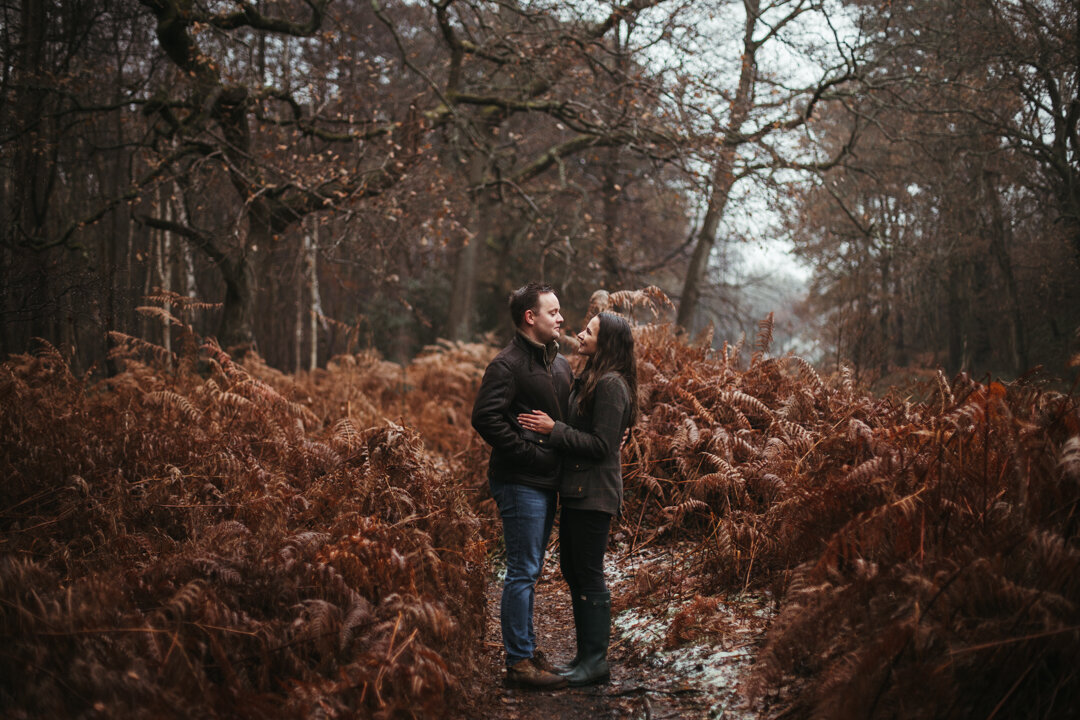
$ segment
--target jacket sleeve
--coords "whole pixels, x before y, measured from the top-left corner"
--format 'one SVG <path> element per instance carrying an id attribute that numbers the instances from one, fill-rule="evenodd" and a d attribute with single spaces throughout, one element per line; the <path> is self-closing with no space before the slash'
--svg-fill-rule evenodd
<path id="1" fill-rule="evenodd" d="M 624 419 L 630 400 L 628 388 L 621 378 L 613 375 L 601 378 L 596 387 L 592 412 L 592 426 L 588 431 L 576 429 L 560 421 L 556 421 L 551 434 L 551 445 L 562 451 L 597 460 L 601 460 L 612 455 L 617 455 L 624 429 Z"/>
<path id="2" fill-rule="evenodd" d="M 472 425 L 485 441 L 495 449 L 513 459 L 528 463 L 538 463 L 549 466 L 553 460 L 547 456 L 553 454 L 546 448 L 542 448 L 524 438 L 522 430 L 511 417 L 511 402 L 516 392 L 515 378 L 510 368 L 504 362 L 493 362 L 485 371 L 472 411 Z"/>

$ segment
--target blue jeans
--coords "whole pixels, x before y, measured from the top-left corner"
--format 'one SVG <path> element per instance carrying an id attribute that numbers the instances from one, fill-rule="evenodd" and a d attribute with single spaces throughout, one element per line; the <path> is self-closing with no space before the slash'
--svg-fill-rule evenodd
<path id="1" fill-rule="evenodd" d="M 490 477 L 489 486 L 501 516 L 506 552 L 506 575 L 501 599 L 500 618 L 507 667 L 534 656 L 536 646 L 533 619 L 535 588 L 543 563 L 545 551 L 553 524 L 557 492 L 514 483 L 505 483 Z"/>

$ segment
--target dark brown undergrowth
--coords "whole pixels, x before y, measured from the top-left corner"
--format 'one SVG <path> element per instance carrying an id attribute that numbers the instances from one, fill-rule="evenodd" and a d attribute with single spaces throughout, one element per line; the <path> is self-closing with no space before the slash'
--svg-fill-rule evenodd
<path id="1" fill-rule="evenodd" d="M 0 365 L 0 682 L 0 705 L 11 716 L 442 716 L 469 700 L 461 684 L 475 658 L 487 571 L 487 538 L 498 536 L 482 489 L 487 450 L 468 424 L 473 397 L 493 347 L 442 343 L 403 368 L 366 353 L 335 358 L 325 371 L 286 377 L 252 358 L 240 366 L 214 346 L 185 335 L 180 358 L 130 338 L 117 338 L 128 369 L 118 377 L 94 385 L 74 376 L 51 346 Z M 769 591 L 779 609 L 749 684 L 767 714 L 796 718 L 1072 718 L 1080 704 L 1080 554 L 1077 535 L 1080 488 L 1080 416 L 1076 399 L 1025 381 L 1007 385 L 942 376 L 915 401 L 895 393 L 881 399 L 859 391 L 844 370 L 826 379 L 799 357 L 770 357 L 772 319 L 764 320 L 753 350 L 688 341 L 663 324 L 637 327 L 642 418 L 624 448 L 627 505 L 618 532 L 630 547 L 670 543 L 670 569 L 652 563 L 617 601 L 621 606 L 695 597 L 669 627 L 665 646 L 712 641 L 724 633 L 723 598 L 745 590 Z M 607 307 L 656 308 L 664 298 L 649 291 L 605 294 Z"/>
<path id="2" fill-rule="evenodd" d="M 478 511 L 487 538 L 497 533 L 495 510 L 487 489 L 486 470 L 490 449 L 471 427 L 472 405 L 486 366 L 499 349 L 487 344 L 441 341 L 428 347 L 405 367 L 389 362 L 370 352 L 334 357 L 327 368 L 295 377 L 285 376 L 262 366 L 261 375 L 276 387 L 307 398 L 314 412 L 331 424 L 347 420 L 355 427 L 363 427 L 390 419 L 417 432 L 423 439 L 426 448 L 438 456 L 448 471 L 447 482 L 464 488 L 474 509 Z"/>
<path id="3" fill-rule="evenodd" d="M 715 350 L 677 338 L 667 326 L 638 328 L 640 388 L 644 417 L 623 452 L 627 485 L 626 531 L 636 545 L 673 538 L 698 544 L 691 563 L 660 580 L 667 588 L 682 582 L 688 591 L 721 595 L 749 588 L 771 589 L 780 609 L 750 682 L 753 694 L 787 717 L 846 718 L 985 717 L 1072 718 L 1080 707 L 1080 555 L 1077 534 L 1080 487 L 1080 416 L 1075 398 L 1025 383 L 984 385 L 962 376 L 949 383 L 940 373 L 931 401 L 916 403 L 897 397 L 875 398 L 858 391 L 845 371 L 825 380 L 799 357 L 770 357 L 771 318 L 763 322 L 755 351 L 743 367 L 738 347 Z M 708 605 L 697 601 L 682 625 L 707 626 Z M 638 580 L 640 591 L 620 600 L 623 605 L 650 602 L 652 583 Z"/>
<path id="4" fill-rule="evenodd" d="M 395 422 L 377 371 L 355 386 L 351 372 L 364 358 L 349 359 L 318 377 L 294 381 L 262 366 L 256 357 L 241 366 L 211 343 L 199 348 L 189 335 L 180 359 L 131 338 L 117 337 L 124 374 L 93 385 L 72 375 L 60 354 L 50 346 L 0 365 L 0 468 L 0 704 L 6 717 L 427 717 L 444 715 L 460 700 L 459 679 L 472 667 L 483 620 L 487 557 L 476 516 L 460 481 L 460 464 L 427 449 L 415 429 Z M 452 387 L 457 398 L 439 404 L 442 419 L 470 400 L 467 377 L 417 369 L 417 382 L 431 384 L 428 400 Z M 446 427 L 431 437 L 452 444 Z M 433 352 L 468 353 L 470 349 L 449 347 Z M 418 400 L 416 411 L 436 413 Z"/>

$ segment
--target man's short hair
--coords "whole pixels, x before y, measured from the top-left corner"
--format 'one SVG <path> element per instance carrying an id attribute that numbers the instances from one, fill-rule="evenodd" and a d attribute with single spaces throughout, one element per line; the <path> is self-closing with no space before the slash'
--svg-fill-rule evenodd
<path id="1" fill-rule="evenodd" d="M 526 311 L 531 310 L 536 311 L 539 306 L 539 298 L 541 294 L 554 293 L 553 288 L 548 285 L 534 282 L 530 282 L 514 291 L 509 295 L 509 307 L 513 323 L 518 329 L 522 326 Z"/>

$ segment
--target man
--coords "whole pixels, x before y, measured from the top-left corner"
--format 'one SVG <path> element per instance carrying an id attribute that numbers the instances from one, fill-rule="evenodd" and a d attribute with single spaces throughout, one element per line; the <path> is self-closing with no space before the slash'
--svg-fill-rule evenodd
<path id="1" fill-rule="evenodd" d="M 534 596 L 554 518 L 560 465 L 557 455 L 547 446 L 546 436 L 523 429 L 517 421 L 518 414 L 540 409 L 559 420 L 565 419 L 573 375 L 567 360 L 557 352 L 563 319 L 558 299 L 550 286 L 530 283 L 511 293 L 508 308 L 517 331 L 515 337 L 487 366 L 473 409 L 472 425 L 492 448 L 488 473 L 490 490 L 500 512 L 506 549 L 506 573 L 500 608 L 501 629 L 506 656 L 506 678 L 510 683 L 542 688 L 559 688 L 567 684 L 537 650 L 533 625 Z"/>

